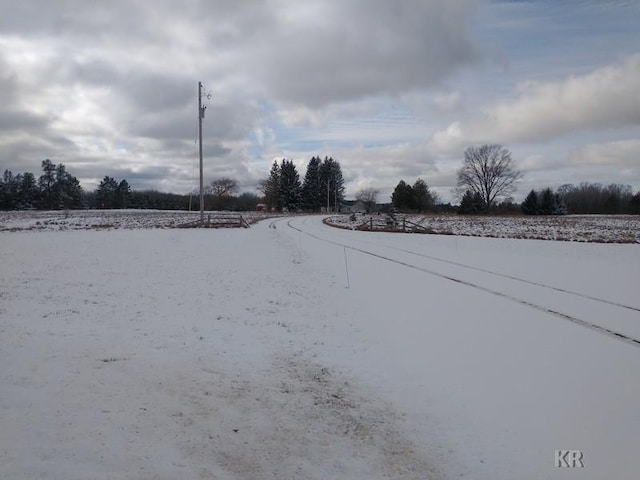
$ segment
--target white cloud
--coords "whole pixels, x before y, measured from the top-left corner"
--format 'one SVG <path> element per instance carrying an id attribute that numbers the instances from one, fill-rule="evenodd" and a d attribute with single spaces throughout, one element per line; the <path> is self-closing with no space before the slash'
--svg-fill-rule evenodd
<path id="1" fill-rule="evenodd" d="M 462 103 L 462 98 L 461 93 L 457 91 L 442 93 L 438 94 L 433 97 L 433 102 L 435 106 L 439 109 L 443 111 L 451 111 L 456 109 L 460 107 Z"/>
<path id="2" fill-rule="evenodd" d="M 633 167 L 640 173 L 640 139 L 630 139 L 599 144 L 590 144 L 578 147 L 572 150 L 569 155 L 569 159 L 572 164 L 580 166 L 592 165 L 595 166 L 622 166 L 626 168 Z"/>
<path id="3" fill-rule="evenodd" d="M 533 72 L 539 57 L 509 58 L 510 68 L 495 72 L 482 61 L 486 46 L 478 40 L 479 30 L 474 22 L 491 20 L 495 4 L 481 0 L 313 0 L 292 3 L 286 0 L 192 0 L 188 2 L 121 0 L 100 3 L 26 0 L 0 0 L 0 103 L 0 165 L 16 172 L 37 171 L 42 158 L 65 163 L 71 172 L 88 181 L 108 175 L 134 179 L 130 183 L 152 188 L 154 182 L 179 192 L 191 188 L 192 164 L 197 155 L 196 84 L 200 79 L 213 94 L 204 124 L 206 173 L 209 177 L 230 175 L 246 186 L 268 170 L 272 157 L 287 156 L 303 166 L 313 154 L 331 155 L 340 160 L 354 188 L 364 185 L 380 188 L 394 187 L 400 178 L 411 181 L 420 176 L 444 189 L 455 182 L 455 173 L 466 145 L 479 142 L 530 142 L 532 146 L 522 158 L 539 158 L 538 164 L 552 168 L 552 157 L 572 166 L 564 144 L 550 157 L 541 151 L 548 139 L 583 131 L 612 132 L 616 135 L 587 139 L 593 145 L 622 139 L 619 129 L 639 126 L 639 55 L 555 82 L 526 82 L 514 72 Z M 551 22 L 550 31 L 563 32 L 534 1 L 526 4 L 540 22 Z M 629 165 L 631 155 L 619 150 L 609 165 Z M 510 22 L 509 41 L 520 33 L 533 34 L 532 28 L 521 30 L 518 22 Z M 493 47 L 506 30 L 487 23 Z M 594 146 L 580 151 L 575 142 L 571 146 L 587 160 L 599 155 Z M 499 14 L 516 21 L 521 4 Z M 574 70 L 573 56 L 562 57 L 567 69 L 585 72 L 584 65 Z M 609 51 L 599 54 L 597 62 L 612 58 Z M 552 78 L 548 71 L 531 78 Z M 523 46 L 532 40 L 524 37 L 518 40 Z M 532 42 L 525 50 L 537 48 Z"/>
<path id="4" fill-rule="evenodd" d="M 468 141 L 464 138 L 460 122 L 457 121 L 452 123 L 444 130 L 436 132 L 432 137 L 430 143 L 434 150 L 442 152 L 451 152 L 460 149 L 461 145 Z"/>
<path id="5" fill-rule="evenodd" d="M 462 125 L 465 132 L 473 141 L 505 143 L 548 140 L 568 133 L 584 131 L 594 131 L 640 125 L 640 53 L 613 64 L 598 69 L 586 75 L 572 76 L 561 81 L 552 83 L 526 82 L 521 84 L 512 99 L 489 106 L 482 117 L 476 119 L 468 125 Z"/>

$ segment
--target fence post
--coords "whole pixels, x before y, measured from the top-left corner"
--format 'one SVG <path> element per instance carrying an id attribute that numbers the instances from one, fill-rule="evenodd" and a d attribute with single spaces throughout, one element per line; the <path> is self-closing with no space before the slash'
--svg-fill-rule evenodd
<path id="1" fill-rule="evenodd" d="M 373 219 L 374 218 L 370 217 L 370 231 L 373 231 Z"/>

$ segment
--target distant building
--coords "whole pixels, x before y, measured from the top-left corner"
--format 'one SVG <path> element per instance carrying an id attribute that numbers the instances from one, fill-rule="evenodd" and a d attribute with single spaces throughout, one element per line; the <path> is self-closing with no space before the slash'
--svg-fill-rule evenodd
<path id="1" fill-rule="evenodd" d="M 360 200 L 352 200 L 350 201 L 345 201 L 343 202 L 341 211 L 348 213 L 371 213 L 378 210 L 378 204 L 372 206 L 371 211 L 367 208 L 367 204 Z"/>

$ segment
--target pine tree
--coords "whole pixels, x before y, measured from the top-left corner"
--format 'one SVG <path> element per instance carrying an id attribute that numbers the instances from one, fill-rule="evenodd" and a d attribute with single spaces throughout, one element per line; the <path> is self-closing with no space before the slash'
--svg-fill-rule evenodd
<path id="1" fill-rule="evenodd" d="M 7 186 L 6 185 L 4 181 L 4 174 L 3 177 L 0 177 L 0 210 L 5 210 L 7 209 L 6 204 L 7 204 L 9 199 Z M 5 170 L 5 176 L 8 171 L 9 170 Z"/>
<path id="2" fill-rule="evenodd" d="M 555 207 L 554 214 L 557 215 L 566 215 L 567 213 L 567 208 L 563 198 L 560 194 L 556 193 L 554 195 L 555 203 Z"/>
<path id="3" fill-rule="evenodd" d="M 553 192 L 550 188 L 547 188 L 542 191 L 540 198 L 540 205 L 539 210 L 540 214 L 545 215 L 554 215 L 556 208 L 556 198 Z"/>
<path id="4" fill-rule="evenodd" d="M 537 192 L 533 188 L 527 196 L 523 202 L 521 206 L 522 212 L 527 215 L 535 215 L 539 214 L 540 209 L 539 205 L 539 201 Z"/>
<path id="5" fill-rule="evenodd" d="M 113 177 L 105 176 L 99 185 L 96 194 L 97 207 L 103 209 L 108 209 L 115 208 L 116 204 L 116 196 L 118 187 L 118 183 Z"/>
<path id="6" fill-rule="evenodd" d="M 481 194 L 478 192 L 474 192 L 470 189 L 467 189 L 464 194 L 459 205 L 458 210 L 458 214 L 476 214 L 481 212 L 486 209 L 486 205 Z"/>
<path id="7" fill-rule="evenodd" d="M 434 203 L 434 199 L 426 183 L 422 178 L 418 178 L 412 187 L 413 191 L 413 195 L 415 200 L 415 208 L 420 212 L 427 211 L 432 208 Z"/>
<path id="8" fill-rule="evenodd" d="M 411 185 L 407 184 L 404 180 L 401 180 L 395 188 L 392 194 L 392 203 L 395 209 L 402 211 L 408 211 L 416 209 L 416 198 L 415 193 Z"/>
<path id="9" fill-rule="evenodd" d="M 473 213 L 473 192 L 470 190 L 466 190 L 464 194 L 461 199 L 460 204 L 458 208 L 458 214 L 468 214 Z"/>
<path id="10" fill-rule="evenodd" d="M 55 178 L 56 165 L 52 163 L 48 158 L 42 162 L 43 173 L 39 178 L 38 183 L 41 193 L 40 200 L 40 209 L 54 209 L 57 202 L 55 189 L 56 177 Z"/>
<path id="11" fill-rule="evenodd" d="M 115 192 L 114 199 L 114 207 L 124 209 L 129 206 L 129 202 L 131 195 L 131 189 L 127 181 L 124 178 L 118 185 Z"/>
<path id="12" fill-rule="evenodd" d="M 280 195 L 280 167 L 277 161 L 274 159 L 268 178 L 261 182 L 260 188 L 263 194 L 268 209 L 279 211 L 282 209 L 282 205 Z"/>
<path id="13" fill-rule="evenodd" d="M 338 211 L 343 201 L 345 191 L 343 178 L 340 164 L 331 157 L 326 157 L 319 168 L 320 182 L 323 193 L 323 200 L 322 205 L 328 206 L 331 211 Z"/>
<path id="14" fill-rule="evenodd" d="M 472 199 L 473 211 L 472 213 L 479 213 L 483 212 L 487 210 L 488 206 L 484 198 L 481 194 L 480 192 L 474 192 Z"/>
<path id="15" fill-rule="evenodd" d="M 5 170 L 2 178 L 0 181 L 1 188 L 0 189 L 0 208 L 6 210 L 12 210 L 18 208 L 20 189 L 22 179 L 21 175 L 14 176 L 9 169 Z"/>
<path id="16" fill-rule="evenodd" d="M 36 208 L 39 202 L 39 198 L 40 194 L 35 176 L 33 173 L 27 172 L 22 176 L 22 181 L 20 191 L 20 208 L 25 209 L 32 209 Z"/>
<path id="17" fill-rule="evenodd" d="M 63 208 L 67 209 L 72 208 L 80 208 L 82 205 L 82 189 L 77 178 L 69 174 L 63 164 L 56 165 L 56 180 L 54 189 L 55 193 L 54 208 L 59 209 Z"/>
<path id="18" fill-rule="evenodd" d="M 633 195 L 632 197 L 629 204 L 629 213 L 634 214 L 640 214 L 640 191 Z"/>
<path id="19" fill-rule="evenodd" d="M 303 209 L 309 211 L 319 211 L 323 204 L 323 189 L 321 183 L 320 172 L 321 158 L 313 156 L 310 160 L 307 166 L 302 188 L 302 193 L 301 204 Z"/>
<path id="20" fill-rule="evenodd" d="M 301 186 L 298 172 L 292 160 L 284 160 L 283 158 L 280 168 L 280 196 L 282 206 L 289 211 L 296 211 L 300 209 L 301 205 Z"/>

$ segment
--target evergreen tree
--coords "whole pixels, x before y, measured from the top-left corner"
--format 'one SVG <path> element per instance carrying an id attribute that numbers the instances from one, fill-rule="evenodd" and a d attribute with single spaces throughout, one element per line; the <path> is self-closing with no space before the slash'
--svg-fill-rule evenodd
<path id="1" fill-rule="evenodd" d="M 82 189 L 77 178 L 69 174 L 63 164 L 56 165 L 56 179 L 54 191 L 55 193 L 55 204 L 54 208 L 59 209 L 63 208 L 67 209 L 72 208 L 80 208 L 82 205 Z"/>
<path id="2" fill-rule="evenodd" d="M 458 210 L 458 214 L 476 214 L 481 212 L 486 209 L 486 205 L 481 194 L 478 192 L 474 192 L 470 189 L 467 189 L 464 194 L 459 205 Z"/>
<path id="3" fill-rule="evenodd" d="M 323 188 L 321 183 L 320 172 L 321 158 L 313 156 L 308 163 L 302 187 L 302 195 L 301 202 L 303 210 L 312 211 L 319 211 L 323 204 Z"/>
<path id="4" fill-rule="evenodd" d="M 42 162 L 43 174 L 39 177 L 38 184 L 40 191 L 40 209 L 54 209 L 57 203 L 55 188 L 56 178 L 55 174 L 56 170 L 56 165 L 52 163 L 48 158 Z"/>
<path id="5" fill-rule="evenodd" d="M 63 164 L 56 165 L 47 159 L 42 162 L 43 173 L 38 180 L 39 194 L 39 208 L 55 210 L 65 208 L 82 208 L 82 189 L 77 178 L 69 174 Z"/>
<path id="6" fill-rule="evenodd" d="M 521 205 L 521 209 L 524 214 L 531 215 L 535 215 L 539 214 L 540 207 L 539 206 L 539 201 L 537 192 L 533 188 L 527 196 Z"/>
<path id="7" fill-rule="evenodd" d="M 540 202 L 539 213 L 543 215 L 551 215 L 555 214 L 556 208 L 556 197 L 553 192 L 550 188 L 545 188 L 541 193 L 540 198 Z"/>
<path id="8" fill-rule="evenodd" d="M 471 190 L 467 189 L 461 199 L 460 204 L 458 208 L 458 214 L 468 214 L 473 213 L 473 193 Z"/>
<path id="9" fill-rule="evenodd" d="M 392 193 L 392 203 L 395 209 L 402 211 L 408 211 L 416 209 L 416 198 L 415 193 L 411 185 L 409 185 L 403 180 L 400 181 Z"/>
<path id="10" fill-rule="evenodd" d="M 640 214 L 640 191 L 633 195 L 629 203 L 629 213 L 634 214 Z"/>
<path id="11" fill-rule="evenodd" d="M 328 206 L 331 211 L 339 211 L 339 208 L 343 201 L 345 191 L 343 178 L 340 164 L 331 157 L 326 157 L 319 168 L 320 184 L 323 192 L 322 196 L 323 200 L 322 205 Z"/>
<path id="12" fill-rule="evenodd" d="M 472 213 L 480 213 L 485 211 L 489 208 L 484 198 L 481 194 L 480 192 L 474 192 L 473 199 L 473 206 L 474 212 Z"/>
<path id="13" fill-rule="evenodd" d="M 116 204 L 116 198 L 118 187 L 118 183 L 113 177 L 105 176 L 99 185 L 96 194 L 97 207 L 103 209 L 108 209 L 115 208 Z"/>
<path id="14" fill-rule="evenodd" d="M 0 181 L 0 208 L 6 210 L 12 210 L 18 208 L 18 200 L 22 179 L 21 175 L 14 176 L 9 169 L 5 170 L 2 178 Z"/>
<path id="15" fill-rule="evenodd" d="M 280 195 L 280 167 L 277 161 L 274 159 L 269 176 L 266 180 L 262 181 L 259 188 L 263 194 L 268 209 L 278 211 L 282 209 L 282 205 Z"/>
<path id="16" fill-rule="evenodd" d="M 124 178 L 118 185 L 115 191 L 115 198 L 114 207 L 124 209 L 129 207 L 131 194 L 131 189 L 127 181 Z"/>
<path id="17" fill-rule="evenodd" d="M 4 174 L 3 177 L 0 177 L 0 210 L 5 210 L 7 209 L 5 205 L 6 205 L 8 198 L 8 194 L 6 185 L 4 181 Z M 5 170 L 5 175 L 7 171 L 9 170 Z"/>
<path id="18" fill-rule="evenodd" d="M 22 176 L 22 181 L 20 191 L 20 208 L 25 209 L 32 209 L 36 208 L 39 202 L 39 198 L 40 194 L 35 176 L 33 173 L 27 172 Z"/>
<path id="19" fill-rule="evenodd" d="M 283 158 L 280 168 L 280 197 L 282 206 L 289 211 L 298 211 L 301 207 L 301 186 L 298 172 L 292 160 L 284 160 Z"/>
<path id="20" fill-rule="evenodd" d="M 434 201 L 433 196 L 424 180 L 420 178 L 418 178 L 412 187 L 414 200 L 415 200 L 415 208 L 420 212 L 427 211 L 433 207 Z"/>
<path id="21" fill-rule="evenodd" d="M 555 203 L 555 207 L 554 214 L 557 215 L 566 215 L 567 213 L 567 208 L 563 198 L 559 193 L 555 193 L 554 195 Z"/>

